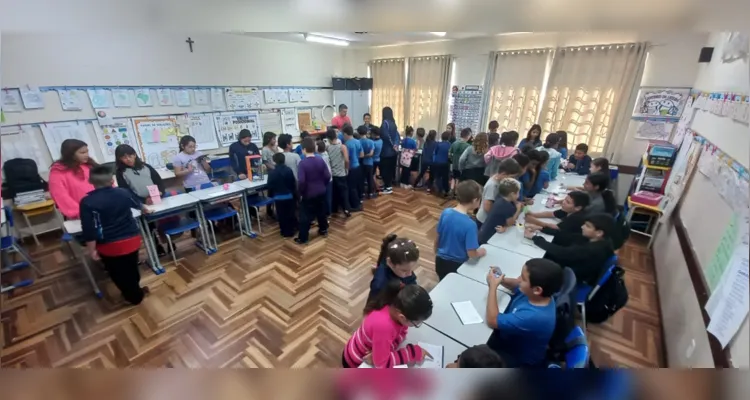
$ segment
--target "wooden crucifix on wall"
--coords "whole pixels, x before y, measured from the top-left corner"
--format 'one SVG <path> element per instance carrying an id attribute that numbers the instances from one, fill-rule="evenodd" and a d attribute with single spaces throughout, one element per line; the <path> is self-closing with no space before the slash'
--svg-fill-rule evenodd
<path id="1" fill-rule="evenodd" d="M 188 39 L 184 42 L 188 43 L 190 52 L 192 53 L 193 51 L 193 45 L 195 42 L 190 38 L 192 37 L 188 37 Z"/>

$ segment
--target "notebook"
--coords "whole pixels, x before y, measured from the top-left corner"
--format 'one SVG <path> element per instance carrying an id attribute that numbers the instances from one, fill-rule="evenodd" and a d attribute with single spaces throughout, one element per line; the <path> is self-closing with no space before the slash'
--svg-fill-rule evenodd
<path id="1" fill-rule="evenodd" d="M 479 324 L 483 322 L 482 318 L 473 305 L 470 301 L 465 301 L 461 302 L 455 302 L 451 303 L 454 310 L 464 325 Z"/>

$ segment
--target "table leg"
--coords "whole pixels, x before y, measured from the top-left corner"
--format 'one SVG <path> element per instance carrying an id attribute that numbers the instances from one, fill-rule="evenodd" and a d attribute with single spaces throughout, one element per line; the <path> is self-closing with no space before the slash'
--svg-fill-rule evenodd
<path id="1" fill-rule="evenodd" d="M 32 226 L 27 214 L 24 212 L 22 212 L 24 219 L 28 229 L 29 229 L 37 247 L 41 245 L 34 230 L 33 226 Z"/>
<path id="2" fill-rule="evenodd" d="M 241 198 L 241 205 L 243 218 L 242 219 L 245 226 L 245 233 L 248 237 L 252 238 L 256 238 L 257 234 L 253 231 L 252 227 L 252 223 L 250 215 L 249 205 L 247 201 L 247 197 L 250 193 L 250 192 L 242 194 L 244 195 Z"/>
<path id="3" fill-rule="evenodd" d="M 160 262 L 154 241 L 153 236 L 148 229 L 148 223 L 145 218 L 142 217 L 137 220 L 142 237 L 144 241 L 144 245 L 146 249 L 148 258 L 148 263 L 151 268 L 155 274 L 159 275 L 165 272 L 163 267 Z"/>
<path id="4" fill-rule="evenodd" d="M 213 254 L 217 250 L 213 247 L 212 241 L 209 237 L 207 231 L 207 221 L 205 217 L 202 202 L 198 202 L 196 205 L 196 216 L 199 222 L 202 239 L 202 243 L 199 245 L 204 251 L 207 255 Z"/>
<path id="5" fill-rule="evenodd" d="M 72 239 L 76 242 L 76 246 L 79 250 L 81 254 L 81 261 L 87 275 L 88 279 L 89 279 L 95 294 L 98 298 L 102 298 L 103 295 L 98 286 L 89 265 L 87 260 L 88 256 L 84 250 L 80 245 L 76 239 Z"/>

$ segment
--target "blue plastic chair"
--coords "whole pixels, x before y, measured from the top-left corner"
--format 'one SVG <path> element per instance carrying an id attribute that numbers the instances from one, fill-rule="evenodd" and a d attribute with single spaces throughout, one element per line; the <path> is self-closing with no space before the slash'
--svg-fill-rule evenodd
<path id="1" fill-rule="evenodd" d="M 582 320 L 584 331 L 586 328 L 586 303 L 593 298 L 601 287 L 608 281 L 617 265 L 618 259 L 617 255 L 613 255 L 606 261 L 606 268 L 604 272 L 597 281 L 596 286 L 592 287 L 582 282 L 577 284 L 576 295 L 576 300 L 577 304 L 581 309 Z"/>
<path id="2" fill-rule="evenodd" d="M 577 325 L 568 335 L 565 340 L 568 350 L 565 355 L 566 369 L 576 369 L 587 368 L 589 363 L 590 351 L 583 329 Z"/>
<path id="3" fill-rule="evenodd" d="M 255 196 L 253 197 L 248 197 L 248 207 L 255 209 L 258 223 L 259 233 L 262 234 L 262 231 L 260 219 L 260 208 L 269 205 L 274 204 L 274 199 L 269 197 L 261 196 Z M 250 217 L 251 221 L 252 221 L 252 216 Z M 251 229 L 251 227 L 248 228 Z"/>
<path id="4" fill-rule="evenodd" d="M 224 180 L 229 178 L 230 174 L 228 169 L 231 165 L 229 157 L 212 160 L 210 161 L 211 171 L 211 176 L 210 174 L 212 180 Z"/>
<path id="5" fill-rule="evenodd" d="M 31 267 L 41 276 L 42 272 L 34 265 L 30 257 L 18 243 L 18 239 L 14 236 L 13 231 L 14 224 L 11 210 L 6 207 L 2 207 L 2 211 L 6 215 L 5 232 L 0 232 L 0 257 L 2 260 L 2 266 L 6 266 L 0 272 L 4 273 Z M 33 284 L 33 279 L 25 279 L 8 286 L 4 286 L 0 285 L 0 293 L 4 293 L 15 289 L 28 286 Z M 16 263 L 11 263 L 11 255 L 16 252 L 22 260 Z"/>
<path id="6" fill-rule="evenodd" d="M 243 237 L 244 233 L 242 221 L 238 211 L 224 204 L 220 204 L 220 205 L 204 210 L 205 219 L 210 222 L 209 227 L 210 226 L 213 243 L 218 250 L 218 244 L 215 232 L 214 223 L 220 221 L 236 217 L 240 228 L 240 236 Z M 201 185 L 196 189 L 206 189 L 214 187 L 213 183 L 206 183 Z"/>
<path id="7" fill-rule="evenodd" d="M 185 233 L 196 229 L 200 232 L 202 232 L 200 222 L 190 218 L 181 218 L 178 220 L 162 224 L 160 227 L 167 239 L 170 253 L 171 252 L 174 263 L 177 264 L 176 249 L 174 245 L 173 246 L 172 236 Z M 164 194 L 165 198 L 170 197 L 174 193 L 168 192 Z M 157 217 L 159 218 L 163 218 L 167 215 L 162 214 Z M 202 241 L 206 244 L 206 238 L 202 237 Z M 177 214 L 182 213 L 182 211 L 175 213 Z"/>

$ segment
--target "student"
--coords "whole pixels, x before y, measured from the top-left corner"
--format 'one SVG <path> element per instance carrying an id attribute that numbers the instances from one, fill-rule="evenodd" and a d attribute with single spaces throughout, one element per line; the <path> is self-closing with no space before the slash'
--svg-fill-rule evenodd
<path id="1" fill-rule="evenodd" d="M 417 150 L 422 149 L 423 146 L 425 141 L 426 133 L 425 129 L 421 127 L 418 127 L 416 131 Z M 418 170 L 418 164 L 417 166 L 413 166 L 413 170 L 414 169 Z"/>
<path id="2" fill-rule="evenodd" d="M 445 366 L 447 368 L 505 368 L 505 364 L 502 357 L 485 344 L 470 347 L 462 352 L 456 360 L 456 361 Z"/>
<path id="3" fill-rule="evenodd" d="M 348 107 L 344 104 L 340 104 L 338 107 L 338 114 L 331 119 L 331 125 L 335 126 L 341 129 L 346 125 L 352 126 L 352 122 L 349 116 L 347 115 L 348 111 Z"/>
<path id="4" fill-rule="evenodd" d="M 613 245 L 611 241 L 611 236 L 614 230 L 614 220 L 610 214 L 595 214 L 587 213 L 584 224 L 581 228 L 582 234 L 589 242 L 568 246 L 562 246 L 548 242 L 542 236 L 538 236 L 533 230 L 525 230 L 524 236 L 532 241 L 539 247 L 546 251 L 544 258 L 551 260 L 562 266 L 570 267 L 576 275 L 577 282 L 584 283 L 593 287 L 606 266 L 606 262 L 614 253 Z"/>
<path id="5" fill-rule="evenodd" d="M 530 186 L 530 190 L 526 192 L 525 197 L 532 198 L 543 191 L 541 190 L 547 189 L 551 180 L 551 177 L 547 167 L 549 163 L 549 153 L 543 151 L 539 151 L 539 160 L 534 175 L 534 179 Z"/>
<path id="6" fill-rule="evenodd" d="M 588 145 L 581 143 L 576 146 L 575 150 L 573 155 L 571 155 L 565 168 L 567 171 L 576 173 L 579 175 L 586 175 L 590 173 L 591 161 L 591 157 L 587 155 Z"/>
<path id="7" fill-rule="evenodd" d="M 364 127 L 366 133 L 368 136 L 371 132 L 373 126 L 371 123 L 371 115 L 368 113 L 364 113 L 363 116 L 363 125 L 357 128 L 358 132 L 360 127 Z"/>
<path id="8" fill-rule="evenodd" d="M 450 131 L 450 138 L 451 138 L 450 142 L 453 143 L 456 141 L 456 128 L 455 123 L 451 122 L 446 125 L 446 129 L 449 133 Z"/>
<path id="9" fill-rule="evenodd" d="M 349 157 L 349 168 L 347 178 L 347 183 L 349 190 L 349 201 L 353 211 L 361 211 L 361 207 L 364 188 L 362 170 L 360 164 L 360 160 L 364 155 L 363 149 L 360 141 L 354 138 L 353 127 L 347 126 L 343 129 L 344 135 L 344 144 L 347 150 Z"/>
<path id="10" fill-rule="evenodd" d="M 557 264 L 549 260 L 536 258 L 528 260 L 523 267 L 520 278 L 510 278 L 503 275 L 496 278 L 494 268 L 487 274 L 488 292 L 486 314 L 487 325 L 494 330 L 487 344 L 502 357 L 507 367 L 543 367 L 548 345 L 554 331 L 556 322 L 556 306 L 552 295 L 560 290 L 563 280 L 563 269 Z M 500 285 L 512 291 L 511 301 L 504 313 L 499 313 L 497 294 Z"/>
<path id="11" fill-rule="evenodd" d="M 556 133 L 559 139 L 558 146 L 557 150 L 561 153 L 561 159 L 563 160 L 567 160 L 568 158 L 568 149 L 567 132 L 565 131 L 560 130 L 556 132 Z"/>
<path id="12" fill-rule="evenodd" d="M 559 140 L 559 136 L 555 133 L 550 133 L 545 140 L 544 144 L 535 150 L 548 153 L 549 157 L 549 161 L 547 161 L 545 169 L 549 174 L 551 180 L 555 180 L 559 171 L 561 160 L 561 154 L 557 151 Z"/>
<path id="13" fill-rule="evenodd" d="M 375 368 L 392 368 L 398 365 L 406 365 L 411 366 L 422 363 L 426 357 L 433 357 L 418 345 L 408 343 L 404 348 L 399 348 L 405 339 L 409 327 L 418 327 L 431 316 L 433 307 L 432 301 L 426 290 L 415 284 L 402 286 L 398 280 L 391 280 L 383 291 L 374 299 L 368 302 L 364 310 L 364 318 L 360 326 L 347 343 L 342 356 L 342 364 L 344 368 L 357 368 L 364 362 Z"/>
<path id="14" fill-rule="evenodd" d="M 507 178 L 515 178 L 522 173 L 522 169 L 518 163 L 512 158 L 508 158 L 499 163 L 496 174 L 491 177 L 488 180 L 483 189 L 482 202 L 476 215 L 479 228 L 486 219 L 488 214 L 492 208 L 496 198 L 498 195 L 498 186 L 501 181 Z M 513 179 L 514 181 L 518 182 L 517 180 Z M 520 189 L 520 182 L 519 184 L 519 191 Z"/>
<path id="15" fill-rule="evenodd" d="M 463 154 L 460 156 L 459 163 L 459 168 L 461 172 L 461 181 L 473 180 L 483 186 L 486 182 L 487 178 L 484 174 L 486 163 L 484 159 L 484 155 L 488 150 L 488 137 L 486 133 L 481 132 L 475 137 L 471 146 L 467 147 Z"/>
<path id="16" fill-rule="evenodd" d="M 423 185 L 426 189 L 427 193 L 431 191 L 435 176 L 435 172 L 432 167 L 433 161 L 437 147 L 436 137 L 437 133 L 435 130 L 431 130 L 427 135 L 422 151 L 420 170 L 415 182 L 415 186 L 419 187 L 419 184 L 422 180 L 425 174 L 429 171 L 429 177 L 427 182 Z M 456 143 L 461 143 L 457 141 Z"/>
<path id="17" fill-rule="evenodd" d="M 471 146 L 470 142 L 472 134 L 471 128 L 465 128 L 461 130 L 459 138 L 451 144 L 449 153 L 452 166 L 452 178 L 451 187 L 454 189 L 461 177 L 460 160 L 467 148 Z"/>
<path id="18" fill-rule="evenodd" d="M 145 213 L 151 212 L 127 189 L 113 187 L 113 176 L 110 168 L 103 166 L 96 166 L 90 170 L 89 181 L 95 189 L 87 194 L 81 201 L 79 209 L 81 220 L 82 238 L 92 259 L 101 260 L 110 277 L 122 294 L 125 300 L 134 305 L 140 304 L 144 296 L 144 292 L 139 283 L 140 279 L 138 255 L 141 244 L 140 228 L 132 215 L 131 209 L 138 209 Z"/>
<path id="19" fill-rule="evenodd" d="M 488 134 L 494 133 L 498 133 L 499 125 L 498 121 L 494 120 L 492 121 L 490 121 L 488 127 Z"/>
<path id="20" fill-rule="evenodd" d="M 568 246 L 587 241 L 582 235 L 582 227 L 585 222 L 586 209 L 590 201 L 588 194 L 580 191 L 572 191 L 566 196 L 561 203 L 561 209 L 553 211 L 531 212 L 526 213 L 525 218 L 525 227 L 530 230 L 537 231 L 553 236 L 552 243 L 562 246 Z M 556 218 L 561 221 L 558 223 L 554 223 L 542 221 L 541 218 Z"/>
<path id="21" fill-rule="evenodd" d="M 278 144 L 278 148 L 282 151 L 285 157 L 285 165 L 290 168 L 296 180 L 298 176 L 298 166 L 301 161 L 301 159 L 297 154 L 292 151 L 291 135 L 286 135 L 284 134 L 279 137 Z"/>
<path id="22" fill-rule="evenodd" d="M 349 165 L 349 160 L 347 148 L 339 142 L 335 129 L 328 129 L 326 135 L 328 139 L 329 143 L 326 150 L 329 157 L 332 178 L 333 190 L 332 197 L 333 197 L 331 213 L 337 212 L 340 207 L 347 218 L 350 217 L 351 206 L 349 200 L 349 190 L 347 180 L 347 172 Z"/>
<path id="23" fill-rule="evenodd" d="M 542 157 L 538 151 L 534 149 L 529 149 L 527 146 L 525 154 L 529 157 L 529 162 L 525 173 L 518 178 L 522 185 L 522 189 L 524 196 L 524 201 L 529 200 L 533 202 L 533 197 L 529 196 L 532 190 L 532 186 L 536 178 L 538 171 L 537 167 L 538 167 L 541 161 Z"/>
<path id="24" fill-rule="evenodd" d="M 536 148 L 542 145 L 541 138 L 540 140 L 541 134 L 541 126 L 535 123 L 529 130 L 527 134 L 526 138 L 522 139 L 518 146 L 522 151 L 527 145 L 533 147 L 531 148 Z"/>
<path id="25" fill-rule="evenodd" d="M 414 129 L 410 126 L 407 126 L 405 130 L 405 136 L 401 143 L 402 158 L 404 150 L 411 151 L 416 155 L 417 146 L 417 142 L 413 138 Z M 411 180 L 411 160 L 409 166 L 405 166 L 401 163 L 401 180 L 400 178 L 401 187 L 407 189 L 411 189 L 412 187 L 410 180 Z"/>
<path id="26" fill-rule="evenodd" d="M 441 141 L 437 143 L 433 160 L 432 169 L 434 171 L 435 179 L 437 183 L 438 194 L 447 196 L 450 191 L 450 172 L 449 155 L 451 146 L 450 139 L 448 132 L 444 132 L 441 136 Z"/>
<path id="27" fill-rule="evenodd" d="M 268 173 L 267 187 L 269 197 L 273 198 L 277 213 L 281 236 L 287 238 L 293 237 L 297 226 L 296 209 L 296 181 L 292 170 L 285 163 L 286 154 L 282 153 L 277 153 L 272 156 L 276 167 Z"/>
<path id="28" fill-rule="evenodd" d="M 417 280 L 414 270 L 419 259 L 419 250 L 416 244 L 411 240 L 403 238 L 399 238 L 394 234 L 389 234 L 383 239 L 379 256 L 373 278 L 370 284 L 370 290 L 367 302 L 373 301 L 376 297 L 387 285 L 392 280 L 397 280 L 404 285 L 416 284 Z"/>
<path id="29" fill-rule="evenodd" d="M 600 172 L 609 175 L 610 172 L 608 159 L 604 157 L 599 157 L 591 161 L 591 165 L 590 170 L 591 173 L 598 173 Z"/>
<path id="30" fill-rule="evenodd" d="M 333 186 L 332 171 L 330 163 L 330 158 L 326 150 L 326 143 L 322 140 L 316 140 L 316 157 L 322 158 L 326 164 L 330 173 L 331 173 L 331 178 L 326 186 L 326 194 L 327 216 L 330 216 L 332 212 L 332 202 Z"/>
<path id="31" fill-rule="evenodd" d="M 247 179 L 248 175 L 246 157 L 249 156 L 256 156 L 260 155 L 260 152 L 256 145 L 252 142 L 252 135 L 250 131 L 246 129 L 242 129 L 239 134 L 237 142 L 231 144 L 229 148 L 229 156 L 232 168 L 240 180 Z M 253 161 L 252 168 L 255 169 L 260 163 L 260 162 Z"/>
<path id="32" fill-rule="evenodd" d="M 360 136 L 360 141 L 364 157 L 362 161 L 362 167 L 363 181 L 367 189 L 362 193 L 364 198 L 374 198 L 376 192 L 374 178 L 374 172 L 373 168 L 374 164 L 373 158 L 374 152 L 374 142 L 368 136 L 367 128 L 361 126 L 357 128 Z"/>
<path id="33" fill-rule="evenodd" d="M 477 230 L 475 223 L 468 214 L 479 206 L 481 199 L 481 186 L 473 181 L 465 181 L 456 186 L 456 192 L 458 203 L 457 207 L 445 209 L 441 214 L 436 229 L 437 233 L 434 242 L 436 258 L 435 267 L 440 281 L 450 273 L 455 273 L 464 262 L 471 258 L 478 258 L 486 255 L 486 250 L 478 247 Z"/>
<path id="34" fill-rule="evenodd" d="M 372 125 L 370 132 L 370 137 L 373 141 L 374 146 L 373 149 L 373 175 L 382 178 L 382 173 L 380 169 L 381 158 L 381 154 L 383 147 L 383 141 L 380 137 L 380 131 L 378 127 Z M 378 192 L 379 190 L 376 183 L 375 186 L 375 191 Z"/>
<path id="35" fill-rule="evenodd" d="M 309 231 L 312 218 L 317 218 L 318 226 L 318 232 L 320 236 L 326 237 L 328 233 L 328 225 L 326 209 L 326 187 L 331 177 L 329 170 L 322 158 L 315 157 L 315 153 L 316 147 L 313 139 L 308 137 L 303 142 L 303 149 L 305 156 L 299 166 L 298 184 L 302 208 L 299 235 L 294 241 L 299 244 L 307 244 L 309 237 Z"/>
<path id="36" fill-rule="evenodd" d="M 85 142 L 75 139 L 67 139 L 62 142 L 60 152 L 61 158 L 51 165 L 49 176 L 49 192 L 58 209 L 66 219 L 79 219 L 80 203 L 86 194 L 94 190 L 94 186 L 89 182 L 90 170 L 98 165 L 89 155 L 88 147 Z"/>
<path id="37" fill-rule="evenodd" d="M 599 173 L 589 174 L 584 182 L 583 188 L 590 195 L 590 204 L 588 208 L 588 213 L 606 213 L 613 216 L 617 213 L 617 209 L 616 200 L 612 191 L 608 189 L 610 184 L 609 174 Z"/>
<path id="38" fill-rule="evenodd" d="M 520 186 L 519 201 L 524 201 L 526 197 L 524 188 L 523 184 L 520 179 L 523 176 L 527 173 L 529 166 L 530 162 L 530 158 L 525 154 L 521 153 L 517 153 L 511 158 L 518 163 L 521 169 L 520 173 L 516 178 Z"/>
<path id="39" fill-rule="evenodd" d="M 509 131 L 502 134 L 497 145 L 490 147 L 488 151 L 484 156 L 487 166 L 485 170 L 485 175 L 489 177 L 497 173 L 497 167 L 500 162 L 511 157 L 520 151 L 515 147 L 519 136 L 516 131 Z"/>
<path id="40" fill-rule="evenodd" d="M 380 128 L 380 137 L 383 142 L 381 154 L 381 160 L 380 171 L 384 186 L 382 194 L 392 194 L 392 183 L 395 177 L 397 159 L 399 149 L 400 137 L 396 123 L 394 118 L 392 109 L 389 107 L 384 107 L 382 111 L 382 124 Z"/>
<path id="41" fill-rule="evenodd" d="M 266 167 L 268 171 L 269 171 L 275 167 L 275 163 L 273 162 L 272 158 L 275 153 L 279 152 L 276 141 L 276 134 L 270 131 L 264 133 L 262 142 L 263 146 L 261 150 L 262 162 Z"/>
<path id="42" fill-rule="evenodd" d="M 300 157 L 300 161 L 303 156 L 302 146 L 301 141 L 310 136 L 309 132 L 307 131 L 302 131 L 299 136 L 300 140 L 300 143 L 295 147 L 294 152 Z"/>
<path id="43" fill-rule="evenodd" d="M 184 187 L 188 192 L 193 190 L 203 184 L 211 182 L 207 173 L 211 169 L 207 157 L 203 155 L 200 151 L 196 150 L 196 141 L 192 136 L 186 135 L 181 138 L 179 144 L 180 153 L 174 156 L 173 160 L 174 172 L 177 178 L 182 178 Z"/>
<path id="44" fill-rule="evenodd" d="M 522 210 L 524 203 L 517 201 L 520 188 L 518 181 L 512 178 L 503 178 L 497 185 L 497 196 L 490 211 L 480 229 L 478 235 L 479 245 L 486 244 L 495 233 L 502 233 L 506 231 L 508 227 L 514 226 L 518 217 Z"/>

